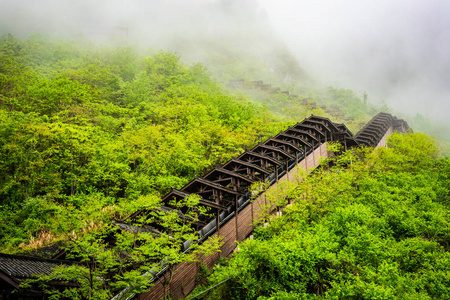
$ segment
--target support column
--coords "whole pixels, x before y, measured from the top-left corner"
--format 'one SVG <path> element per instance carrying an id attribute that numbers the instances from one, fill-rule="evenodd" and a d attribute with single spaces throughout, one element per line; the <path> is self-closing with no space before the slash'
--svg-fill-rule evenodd
<path id="1" fill-rule="evenodd" d="M 216 210 L 216 229 L 217 235 L 220 235 L 220 211 L 218 207 Z M 215 190 L 213 190 L 213 199 L 215 200 L 216 204 L 220 204 L 219 197 L 219 195 L 217 195 L 217 191 Z"/>
<path id="2" fill-rule="evenodd" d="M 306 152 L 307 154 L 307 150 L 306 146 L 305 146 L 303 154 L 304 154 L 305 166 L 305 171 L 309 170 L 308 169 L 307 164 L 307 157 Z"/>
<path id="3" fill-rule="evenodd" d="M 286 179 L 289 180 L 289 162 L 287 159 L 286 164 Z"/>
<path id="4" fill-rule="evenodd" d="M 215 209 L 217 210 L 216 213 L 216 231 L 219 236 L 220 234 L 220 211 L 219 209 Z"/>
<path id="5" fill-rule="evenodd" d="M 239 238 L 238 221 L 238 213 L 239 215 L 238 210 L 239 210 L 238 205 L 238 195 L 235 195 L 235 225 L 236 237 L 236 241 L 240 241 Z"/>
<path id="6" fill-rule="evenodd" d="M 275 174 L 276 178 L 275 176 L 276 182 L 277 184 L 278 182 L 278 167 L 279 166 L 275 165 Z"/>
<path id="7" fill-rule="evenodd" d="M 316 165 L 315 156 L 315 152 L 314 141 L 312 141 L 312 148 L 313 162 L 313 167 L 317 166 Z"/>

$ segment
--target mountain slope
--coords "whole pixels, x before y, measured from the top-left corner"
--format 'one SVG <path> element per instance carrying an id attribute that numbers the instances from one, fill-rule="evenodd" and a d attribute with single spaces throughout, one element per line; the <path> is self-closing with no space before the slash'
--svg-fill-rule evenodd
<path id="1" fill-rule="evenodd" d="M 221 285 L 209 291 L 209 296 L 201 299 L 320 299 L 343 298 L 444 299 L 449 297 L 449 270 L 450 252 L 449 218 L 450 160 L 437 157 L 438 148 L 427 135 L 416 134 L 393 134 L 389 141 L 390 148 L 379 148 L 372 154 L 370 148 L 350 151 L 334 160 L 335 166 L 312 174 L 302 182 L 291 186 L 289 196 L 296 202 L 284 211 L 283 216 L 272 220 L 267 227 L 261 227 L 256 231 L 254 240 L 249 240 L 239 245 L 240 249 L 226 264 L 222 263 L 209 278 L 209 283 L 213 285 L 228 280 Z"/>

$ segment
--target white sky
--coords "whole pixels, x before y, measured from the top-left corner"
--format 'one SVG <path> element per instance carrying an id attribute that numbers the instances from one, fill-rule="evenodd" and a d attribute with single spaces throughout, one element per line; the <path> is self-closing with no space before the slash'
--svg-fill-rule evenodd
<path id="1" fill-rule="evenodd" d="M 259 0 L 261 6 L 265 9 L 275 28 L 296 55 L 301 65 L 314 76 L 328 83 L 361 91 L 367 91 L 372 101 L 384 101 L 397 110 L 405 110 L 411 113 L 419 113 L 449 122 L 450 106 L 450 1 L 424 0 L 306 0 L 299 1 L 286 0 Z"/>

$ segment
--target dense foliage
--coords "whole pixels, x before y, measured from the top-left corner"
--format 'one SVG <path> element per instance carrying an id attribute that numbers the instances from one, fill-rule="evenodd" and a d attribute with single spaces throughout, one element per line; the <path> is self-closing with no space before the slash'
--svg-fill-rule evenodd
<path id="1" fill-rule="evenodd" d="M 275 122 L 266 109 L 221 92 L 221 86 L 211 80 L 207 70 L 200 64 L 186 65 L 176 54 L 169 52 L 158 52 L 151 55 L 142 55 L 128 48 L 107 49 L 67 42 L 54 42 L 41 37 L 32 37 L 21 41 L 8 34 L 0 38 L 0 251 L 18 252 L 17 246 L 30 244 L 38 247 L 64 236 L 61 224 L 68 219 L 79 220 L 78 229 L 87 227 L 99 217 L 92 214 L 92 208 L 120 218 L 125 216 L 115 207 L 123 202 L 131 205 L 143 195 L 162 195 L 171 187 L 180 188 L 197 174 L 202 173 L 256 143 L 258 138 L 273 134 L 285 125 Z"/>
<path id="2" fill-rule="evenodd" d="M 67 232 L 67 239 L 61 248 L 66 252 L 66 258 L 71 259 L 72 263 L 56 267 L 51 274 L 38 276 L 34 279 L 29 279 L 21 283 L 22 288 L 39 285 L 52 299 L 87 299 L 106 300 L 118 295 L 123 299 L 149 290 L 155 282 L 153 276 L 165 268 L 164 276 L 160 279 L 164 287 L 164 299 L 168 298 L 170 284 L 176 271 L 176 265 L 183 262 L 194 262 L 204 255 L 211 255 L 220 249 L 220 239 L 216 237 L 210 238 L 202 244 L 190 242 L 189 251 L 180 251 L 180 246 L 187 241 L 195 241 L 198 237 L 197 229 L 192 225 L 191 221 L 197 221 L 203 215 L 207 214 L 207 210 L 198 205 L 199 197 L 193 194 L 185 199 L 171 203 L 173 210 L 160 209 L 160 198 L 148 196 L 140 199 L 146 207 L 135 221 L 126 223 L 108 220 L 107 216 L 98 215 L 94 224 L 84 232 L 79 232 L 78 237 L 74 231 L 69 233 L 73 225 L 73 219 L 65 220 L 64 227 Z M 132 207 L 121 207 L 125 210 L 132 209 L 128 212 L 135 212 Z M 179 217 L 179 210 L 183 210 L 184 218 Z M 63 288 L 54 285 L 55 281 L 63 285 Z"/>
<path id="3" fill-rule="evenodd" d="M 367 94 L 360 97 L 350 90 L 330 88 L 326 90 L 298 90 L 300 98 L 309 98 L 306 104 L 284 94 L 254 93 L 232 95 L 212 79 L 203 64 L 185 64 L 177 54 L 169 52 L 142 54 L 128 48 L 99 48 L 68 42 L 56 42 L 40 37 L 19 40 L 8 34 L 0 40 L 0 251 L 14 253 L 30 251 L 63 240 L 59 247 L 69 251 L 68 257 L 78 259 L 82 264 L 61 270 L 46 279 L 78 282 L 81 288 L 50 292 L 55 297 L 103 299 L 124 288 L 131 292 L 141 292 L 147 288 L 148 277 L 138 276 L 149 270 L 160 270 L 162 258 L 170 268 L 182 261 L 194 261 L 200 253 L 212 251 L 218 247 L 218 241 L 199 246 L 186 256 L 178 250 L 182 241 L 195 239 L 195 230 L 173 214 L 158 214 L 159 197 L 173 187 L 180 188 L 197 174 L 201 174 L 287 126 L 289 121 L 298 121 L 311 113 L 329 116 L 319 107 L 312 109 L 311 101 L 352 117 L 348 125 L 355 132 L 377 109 L 367 103 Z M 366 151 L 348 152 L 333 163 L 338 166 L 320 171 L 298 184 L 289 184 L 282 190 L 267 195 L 276 204 L 286 204 L 286 195 L 297 201 L 286 210 L 285 216 L 256 231 L 256 239 L 242 244 L 240 253 L 224 268 L 220 268 L 211 279 L 212 284 L 229 279 L 217 292 L 237 298 L 363 298 L 449 298 L 449 271 L 448 176 L 450 169 L 448 161 L 435 159 L 436 147 L 425 135 L 416 134 L 404 136 L 393 135 L 390 149 L 379 149 L 374 155 Z M 146 221 L 158 219 L 171 234 L 156 236 L 142 230 L 134 232 L 119 230 L 116 224 L 140 208 L 147 208 Z M 286 52 L 279 72 L 286 78 L 307 78 Z M 245 76 L 241 60 L 228 63 L 228 77 Z M 195 200 L 188 200 L 190 209 L 195 207 Z"/>
<path id="4" fill-rule="evenodd" d="M 390 139 L 389 148 L 378 148 L 373 154 L 369 148 L 345 153 L 332 162 L 335 166 L 318 170 L 299 183 L 292 185 L 288 194 L 296 202 L 285 210 L 283 216 L 273 219 L 267 227 L 259 227 L 253 239 L 239 244 L 240 250 L 225 266 L 217 267 L 209 280 L 212 285 L 227 280 L 209 293 L 211 299 L 448 299 L 450 295 L 450 163 L 448 159 L 437 159 L 437 147 L 427 135 L 417 134 L 394 134 Z"/>

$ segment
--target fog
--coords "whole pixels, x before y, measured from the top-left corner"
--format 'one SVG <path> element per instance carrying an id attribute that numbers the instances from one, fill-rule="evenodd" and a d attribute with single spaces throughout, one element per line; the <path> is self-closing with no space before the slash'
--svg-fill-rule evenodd
<path id="1" fill-rule="evenodd" d="M 189 38 L 198 39 L 207 35 L 221 36 L 240 31 L 253 31 L 254 22 L 261 26 L 261 18 L 254 19 L 260 12 L 257 1 L 251 0 L 195 0 L 191 1 L 177 0 L 61 0 L 0 0 L 0 32 L 10 32 L 18 36 L 23 37 L 35 32 L 40 32 L 53 36 L 76 38 L 88 38 L 92 40 L 120 44 L 137 45 L 158 48 L 173 46 L 173 41 L 178 38 L 185 39 Z"/>
<path id="2" fill-rule="evenodd" d="M 136 45 L 157 48 L 183 47 L 183 41 L 199 39 L 195 50 L 184 51 L 194 59 L 201 59 L 203 45 L 211 38 L 222 39 L 243 51 L 258 53 L 267 49 L 267 45 L 278 42 L 273 32 L 286 44 L 304 69 L 319 82 L 337 87 L 349 88 L 359 92 L 366 91 L 373 103 L 385 102 L 397 111 L 405 111 L 413 115 L 417 113 L 442 121 L 449 122 L 447 115 L 450 111 L 450 1 L 425 0 L 343 0 L 339 1 L 333 0 L 195 0 L 191 1 L 177 0 L 94 0 L 0 0 L 0 33 L 10 32 L 19 37 L 24 37 L 35 32 L 42 32 L 52 36 L 75 38 L 88 38 L 97 42 L 102 41 L 119 45 Z M 248 39 L 258 35 L 258 39 Z"/>
<path id="3" fill-rule="evenodd" d="M 261 0 L 275 29 L 296 55 L 301 65 L 323 82 L 335 86 L 350 88 L 356 91 L 367 91 L 370 99 L 375 102 L 384 101 L 397 111 L 404 111 L 410 114 L 418 113 L 450 124 L 450 1 L 442 0 L 367 0 L 363 1 L 353 0 L 336 1 L 332 0 L 305 0 L 301 1 L 287 0 L 274 1 L 268 0 Z"/>

